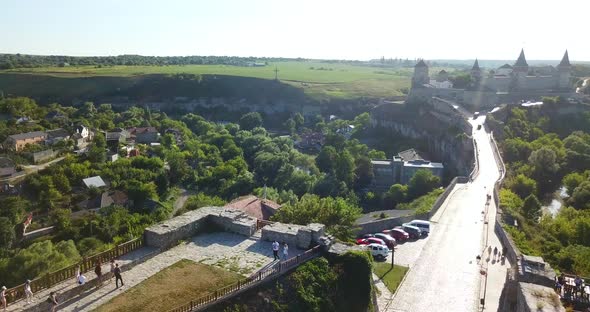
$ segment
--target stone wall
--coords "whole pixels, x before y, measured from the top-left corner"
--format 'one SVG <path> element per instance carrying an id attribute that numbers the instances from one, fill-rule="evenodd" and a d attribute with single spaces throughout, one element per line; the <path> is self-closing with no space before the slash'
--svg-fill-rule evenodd
<path id="1" fill-rule="evenodd" d="M 262 228 L 261 237 L 262 240 L 271 241 L 276 241 L 280 243 L 286 242 L 289 246 L 295 246 L 301 249 L 308 249 L 314 245 L 319 244 L 320 238 L 325 235 L 325 226 L 322 224 L 310 224 L 306 226 L 276 222 Z"/>
<path id="2" fill-rule="evenodd" d="M 566 312 L 560 301 L 558 296 L 552 288 L 534 284 L 518 282 L 517 303 L 517 312 L 535 312 L 539 311 L 552 312 Z"/>
<path id="3" fill-rule="evenodd" d="M 250 236 L 256 231 L 256 219 L 249 216 L 238 210 L 219 207 L 204 207 L 199 209 L 191 211 L 179 216 L 152 226 L 148 228 L 144 231 L 144 238 L 147 246 L 159 248 L 166 248 L 176 243 L 180 240 L 187 239 L 199 233 L 215 227 L 219 228 L 225 231 L 236 233 L 241 235 Z"/>
<path id="4" fill-rule="evenodd" d="M 460 176 L 454 178 L 441 195 L 437 199 L 428 213 L 420 214 L 413 214 L 412 211 L 408 211 L 408 215 L 399 217 L 387 218 L 356 224 L 359 228 L 357 235 L 364 235 L 364 234 L 381 232 L 387 229 L 391 229 L 395 227 L 411 221 L 415 219 L 424 220 L 429 220 L 438 210 L 458 183 L 467 183 L 470 179 L 467 177 Z"/>

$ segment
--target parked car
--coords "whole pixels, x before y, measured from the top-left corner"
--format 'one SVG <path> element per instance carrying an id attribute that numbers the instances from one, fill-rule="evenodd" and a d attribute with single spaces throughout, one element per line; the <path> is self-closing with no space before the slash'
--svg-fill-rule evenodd
<path id="1" fill-rule="evenodd" d="M 371 237 L 369 238 L 363 238 L 357 239 L 357 244 L 362 245 L 374 244 L 378 244 L 386 246 L 386 243 L 382 240 L 378 238 Z"/>
<path id="2" fill-rule="evenodd" d="M 366 246 L 370 251 L 373 257 L 377 259 L 386 259 L 390 251 L 388 247 L 383 245 L 377 244 L 370 244 Z"/>
<path id="3" fill-rule="evenodd" d="M 395 241 L 402 242 L 410 238 L 408 233 L 406 232 L 401 228 L 396 228 L 389 230 L 385 230 L 382 232 L 391 236 L 397 240 Z"/>
<path id="4" fill-rule="evenodd" d="M 397 244 L 396 239 L 391 236 L 387 234 L 381 233 L 374 233 L 375 237 L 383 240 L 388 248 L 393 249 Z"/>
<path id="5" fill-rule="evenodd" d="M 359 236 L 359 238 L 368 238 L 375 237 L 374 234 L 366 234 Z"/>
<path id="6" fill-rule="evenodd" d="M 428 235 L 430 232 L 430 223 L 429 221 L 419 220 L 413 220 L 409 222 L 406 224 L 417 227 L 421 230 L 422 235 Z"/>
<path id="7" fill-rule="evenodd" d="M 409 234 L 410 238 L 417 239 L 421 237 L 422 233 L 422 232 L 419 228 L 408 224 L 405 224 L 401 226 L 402 229 Z"/>

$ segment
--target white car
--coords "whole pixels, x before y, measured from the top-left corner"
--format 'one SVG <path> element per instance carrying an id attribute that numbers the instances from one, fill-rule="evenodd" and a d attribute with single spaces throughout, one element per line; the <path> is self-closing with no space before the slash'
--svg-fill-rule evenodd
<path id="1" fill-rule="evenodd" d="M 413 220 L 409 222 L 404 225 L 409 225 L 414 226 L 420 229 L 422 235 L 431 233 L 430 232 L 430 223 L 429 221 L 419 220 Z"/>
<path id="2" fill-rule="evenodd" d="M 386 259 L 390 251 L 388 247 L 387 246 L 373 243 L 368 245 L 367 246 L 371 253 L 374 258 L 379 258 Z"/>

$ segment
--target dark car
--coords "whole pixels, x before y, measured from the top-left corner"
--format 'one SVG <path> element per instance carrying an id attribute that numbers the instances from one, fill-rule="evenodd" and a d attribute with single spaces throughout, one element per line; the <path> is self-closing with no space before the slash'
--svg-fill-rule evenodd
<path id="1" fill-rule="evenodd" d="M 407 225 L 401 226 L 401 228 L 409 234 L 410 238 L 417 239 L 421 237 L 422 233 L 422 232 L 418 227 Z"/>
<path id="2" fill-rule="evenodd" d="M 376 232 L 375 237 L 380 239 L 383 240 L 388 248 L 393 249 L 397 244 L 396 239 L 391 236 L 387 234 L 381 233 L 377 233 Z"/>
<path id="3" fill-rule="evenodd" d="M 384 234 L 387 234 L 391 236 L 396 239 L 396 241 L 402 242 L 410 238 L 409 234 L 402 229 L 400 228 L 393 228 L 395 229 L 387 230 L 383 231 Z"/>

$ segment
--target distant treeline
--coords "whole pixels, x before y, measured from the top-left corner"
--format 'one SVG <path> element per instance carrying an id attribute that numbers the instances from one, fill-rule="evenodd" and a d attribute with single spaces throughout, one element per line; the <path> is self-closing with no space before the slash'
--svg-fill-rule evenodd
<path id="1" fill-rule="evenodd" d="M 53 66 L 80 66 L 84 65 L 97 66 L 106 66 L 125 65 L 129 66 L 144 65 L 160 66 L 169 65 L 223 65 L 246 66 L 256 66 L 265 65 L 269 62 L 283 61 L 304 60 L 302 59 L 278 58 L 241 57 L 225 56 L 152 56 L 130 55 L 81 57 L 53 55 L 49 56 L 35 55 L 15 54 L 0 54 L 0 69 L 27 68 Z"/>

